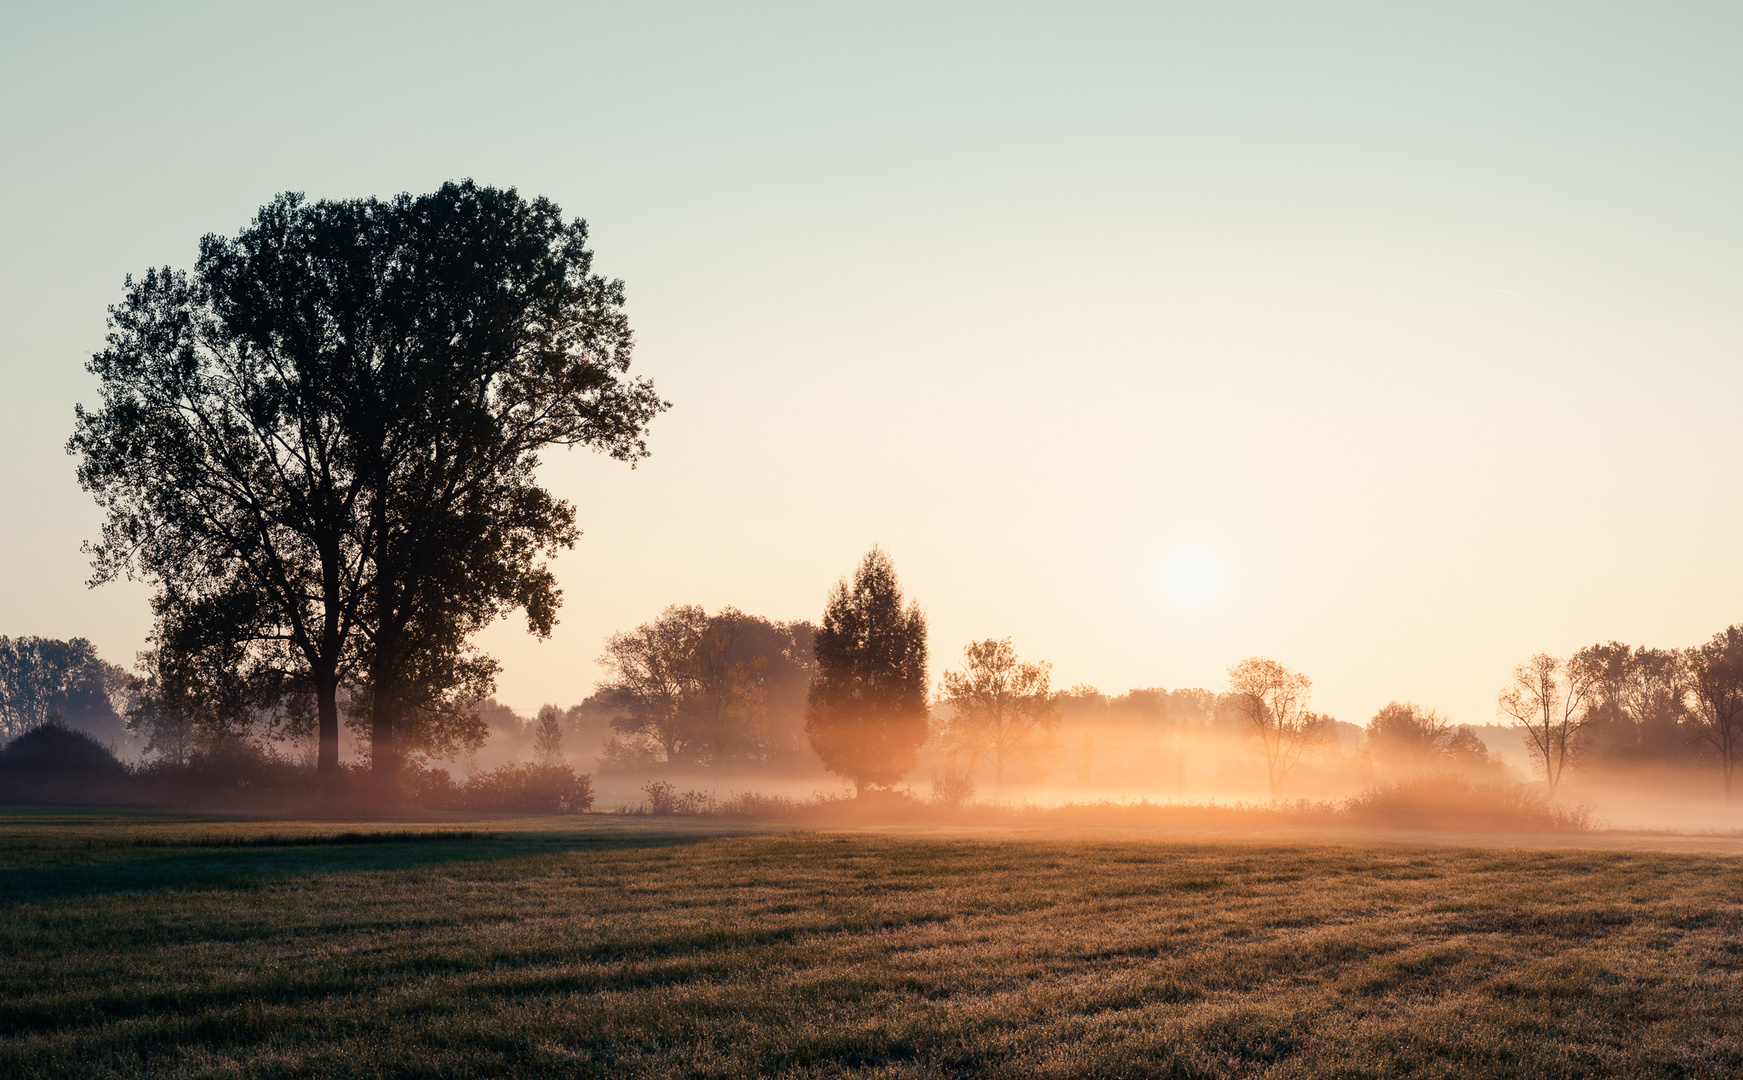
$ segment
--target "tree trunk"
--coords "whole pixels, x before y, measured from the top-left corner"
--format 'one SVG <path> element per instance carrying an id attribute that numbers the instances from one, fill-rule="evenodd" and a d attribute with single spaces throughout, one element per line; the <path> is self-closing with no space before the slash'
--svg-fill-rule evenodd
<path id="1" fill-rule="evenodd" d="M 321 673 L 315 677 L 318 715 L 317 739 L 318 743 L 317 766 L 317 780 L 322 787 L 326 787 L 336 778 L 338 770 L 338 741 L 337 679 L 332 673 Z"/>
<path id="2" fill-rule="evenodd" d="M 371 711 L 371 769 L 378 791 L 388 791 L 398 776 L 400 764 L 400 749 L 395 732 L 397 708 L 393 694 L 377 682 L 373 696 Z"/>
<path id="3" fill-rule="evenodd" d="M 340 645 L 340 608 L 343 601 L 341 593 L 338 550 L 334 543 L 323 543 L 321 553 L 324 599 L 321 650 L 314 673 L 318 708 L 317 753 L 317 780 L 324 789 L 337 777 L 339 740 L 337 700 L 338 678 L 337 674 Z"/>

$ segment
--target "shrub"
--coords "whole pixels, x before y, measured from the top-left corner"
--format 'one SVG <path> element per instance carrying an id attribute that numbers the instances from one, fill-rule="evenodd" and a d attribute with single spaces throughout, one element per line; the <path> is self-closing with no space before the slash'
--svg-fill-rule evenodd
<path id="1" fill-rule="evenodd" d="M 1475 782 L 1459 774 L 1423 773 L 1370 789 L 1345 803 L 1342 811 L 1350 824 L 1417 829 L 1471 831 L 1583 831 L 1592 827 L 1594 815 L 1589 806 L 1558 807 L 1544 793 L 1524 786 L 1498 781 Z"/>
<path id="2" fill-rule="evenodd" d="M 963 776 L 947 775 L 934 782 L 931 801 L 936 806 L 948 808 L 960 808 L 972 800 L 976 792 L 973 781 Z"/>
<path id="3" fill-rule="evenodd" d="M 29 803 L 107 802 L 121 796 L 130 773 L 111 751 L 89 735 L 52 721 L 12 740 L 0 752 L 0 802 Z"/>
<path id="4" fill-rule="evenodd" d="M 642 788 L 647 799 L 648 812 L 657 815 L 693 815 L 716 812 L 717 804 L 713 796 L 703 792 L 692 790 L 679 793 L 669 781 L 651 781 Z"/>
<path id="5" fill-rule="evenodd" d="M 407 800 L 415 805 L 431 809 L 451 809 L 459 807 L 463 800 L 463 789 L 453 779 L 446 769 L 431 767 L 414 767 L 411 762 L 407 762 L 401 778 Z"/>
<path id="6" fill-rule="evenodd" d="M 593 803 L 590 779 L 566 764 L 531 765 L 510 763 L 472 778 L 465 784 L 456 786 L 452 796 L 460 808 L 521 813 L 575 813 L 588 809 Z M 432 783 L 429 791 L 443 797 L 450 797 L 440 791 L 440 783 Z"/>

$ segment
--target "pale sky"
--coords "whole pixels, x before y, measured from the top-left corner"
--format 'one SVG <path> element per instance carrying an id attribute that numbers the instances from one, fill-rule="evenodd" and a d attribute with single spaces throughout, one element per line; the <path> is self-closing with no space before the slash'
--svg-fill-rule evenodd
<path id="1" fill-rule="evenodd" d="M 671 399 L 638 470 L 583 453 L 549 455 L 545 481 L 578 506 L 584 539 L 554 565 L 567 597 L 554 638 L 535 643 L 516 620 L 485 637 L 505 665 L 499 697 L 524 711 L 588 694 L 602 640 L 680 602 L 816 620 L 829 586 L 878 541 L 930 616 L 935 669 L 954 663 L 970 638 L 1011 635 L 1022 657 L 1052 661 L 1056 685 L 1221 687 L 1227 666 L 1260 653 L 1311 675 L 1317 707 L 1359 724 L 1390 699 L 1412 699 L 1481 724 L 1514 662 L 1603 640 L 1688 645 L 1743 617 L 1743 363 L 1743 10 L 1731 4 L 1443 4 L 823 5 L 0 5 L 0 443 L 7 525 L 0 533 L 0 635 L 89 636 L 106 657 L 128 665 L 150 625 L 143 586 L 86 587 L 81 545 L 101 523 L 63 451 L 75 402 L 97 400 L 84 367 L 129 271 L 191 265 L 202 233 L 233 233 L 278 191 L 336 198 L 426 191 L 463 176 L 550 197 L 591 224 L 598 271 L 626 280 L 639 372 Z"/>

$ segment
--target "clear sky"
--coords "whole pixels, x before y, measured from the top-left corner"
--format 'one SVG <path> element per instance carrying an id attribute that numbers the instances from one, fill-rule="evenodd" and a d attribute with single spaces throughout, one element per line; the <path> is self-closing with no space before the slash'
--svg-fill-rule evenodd
<path id="1" fill-rule="evenodd" d="M 427 191 L 461 176 L 548 196 L 592 225 L 598 270 L 627 282 L 640 371 L 672 400 L 639 470 L 584 454 L 552 454 L 543 476 L 578 507 L 585 537 L 555 565 L 567 600 L 554 638 L 536 644 L 516 622 L 489 631 L 505 700 L 523 710 L 588 694 L 602 639 L 679 601 L 815 620 L 829 586 L 876 540 L 930 615 L 935 668 L 953 662 L 970 638 L 1011 635 L 1022 657 L 1053 661 L 1056 685 L 1219 687 L 1229 664 L 1262 653 L 1313 676 L 1316 706 L 1358 723 L 1395 697 L 1484 723 L 1514 662 L 1603 640 L 1682 646 L 1743 618 L 1743 63 L 1743 9 L 1727 3 L 1192 4 L 0 5 L 0 567 L 0 635 L 89 636 L 107 657 L 128 664 L 150 624 L 142 585 L 87 590 L 81 545 L 101 521 L 62 450 L 124 274 L 192 262 L 202 233 L 232 233 L 277 191 L 331 198 Z"/>

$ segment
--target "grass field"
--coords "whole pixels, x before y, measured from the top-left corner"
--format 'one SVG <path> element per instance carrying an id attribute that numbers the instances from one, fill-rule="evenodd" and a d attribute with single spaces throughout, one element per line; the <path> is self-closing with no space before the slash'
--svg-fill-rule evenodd
<path id="1" fill-rule="evenodd" d="M 1243 841 L 1211 835 L 896 832 L 797 833 L 607 817 L 439 824 L 221 821 L 167 816 L 0 810 L 0 1076 L 1330 1076 L 1735 1076 L 1743 1074 L 1743 860 L 1731 854 L 1542 846 L 1480 847 L 1350 834 L 1274 834 Z"/>

